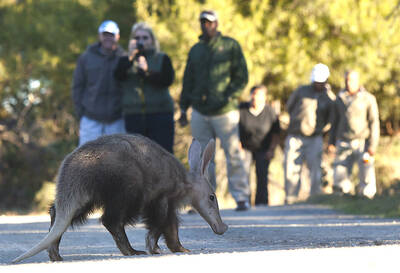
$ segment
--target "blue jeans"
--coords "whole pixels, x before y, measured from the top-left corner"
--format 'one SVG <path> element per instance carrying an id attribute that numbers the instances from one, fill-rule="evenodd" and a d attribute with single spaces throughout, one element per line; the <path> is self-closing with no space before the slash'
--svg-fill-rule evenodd
<path id="1" fill-rule="evenodd" d="M 125 115 L 125 127 L 127 132 L 133 134 L 140 134 L 147 137 L 151 139 L 160 145 L 165 149 L 171 153 L 173 153 L 174 135 L 174 124 L 173 113 L 150 113 L 146 114 L 129 114 Z"/>
<path id="2" fill-rule="evenodd" d="M 125 133 L 125 128 L 124 121 L 122 118 L 110 123 L 105 123 L 93 120 L 85 116 L 83 116 L 80 121 L 79 136 L 79 146 L 80 146 L 89 141 L 94 140 L 103 135 L 108 135 L 112 134 Z"/>

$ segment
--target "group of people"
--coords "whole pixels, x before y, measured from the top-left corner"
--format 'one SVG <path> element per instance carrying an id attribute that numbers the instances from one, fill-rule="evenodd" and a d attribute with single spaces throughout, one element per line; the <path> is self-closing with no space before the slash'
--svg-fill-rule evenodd
<path id="1" fill-rule="evenodd" d="M 309 170 L 309 177 L 311 184 L 310 194 L 318 194 L 321 190 L 321 163 L 323 151 L 323 133 L 329 133 L 328 153 L 335 156 L 333 164 L 333 187 L 334 193 L 343 194 L 355 193 L 372 199 L 376 193 L 376 184 L 374 164 L 374 157 L 377 147 L 380 133 L 378 108 L 376 98 L 360 84 L 360 74 L 355 70 L 350 70 L 345 73 L 345 88 L 335 96 L 332 92 L 327 81 L 330 74 L 329 68 L 322 63 L 315 65 L 311 73 L 311 84 L 302 86 L 293 92 L 289 98 L 286 107 L 290 117 L 290 121 L 285 142 L 284 174 L 285 178 L 286 203 L 292 203 L 297 200 L 301 183 L 301 174 L 305 163 Z M 351 181 L 352 168 L 357 161 L 358 166 L 359 182 L 356 188 Z"/>
<path id="2" fill-rule="evenodd" d="M 250 195 L 249 176 L 251 164 L 255 163 L 257 182 L 255 205 L 268 205 L 268 166 L 280 141 L 281 130 L 278 115 L 267 101 L 267 88 L 263 85 L 255 85 L 250 92 L 250 101 L 240 104 L 239 99 L 248 81 L 248 72 L 245 58 L 240 45 L 235 39 L 221 34 L 218 30 L 218 16 L 213 10 L 207 10 L 200 13 L 199 19 L 202 33 L 198 41 L 189 52 L 183 78 L 183 84 L 179 102 L 180 111 L 179 124 L 184 127 L 190 122 L 192 136 L 198 140 L 204 148 L 210 139 L 219 139 L 226 158 L 229 191 L 236 202 L 238 211 L 250 209 Z M 134 24 L 131 30 L 127 53 L 118 43 L 120 36 L 118 25 L 114 21 L 106 20 L 98 28 L 99 41 L 91 46 L 79 57 L 74 74 L 73 87 L 73 100 L 79 120 L 79 146 L 104 134 L 126 133 L 141 134 L 150 138 L 172 153 L 174 140 L 174 103 L 168 88 L 174 82 L 175 74 L 170 57 L 161 51 L 156 37 L 151 27 L 143 22 Z M 321 186 L 321 159 L 323 148 L 322 135 L 330 128 L 329 151 L 337 153 L 334 168 L 335 188 L 337 192 L 350 193 L 352 189 L 349 177 L 355 160 L 359 162 L 360 174 L 359 192 L 371 198 L 376 192 L 373 158 L 379 137 L 379 117 L 375 98 L 359 85 L 359 73 L 350 70 L 346 75 L 346 88 L 335 97 L 328 85 L 329 70 L 326 65 L 317 64 L 311 74 L 311 84 L 299 87 L 290 97 L 287 103 L 290 120 L 285 146 L 284 170 L 286 198 L 287 204 L 296 201 L 299 191 L 302 166 L 306 163 L 310 171 L 311 193 L 319 193 Z M 212 186 L 217 187 L 214 158 L 209 165 L 209 179 Z M 366 154 L 370 156 L 368 163 L 364 163 Z"/>
<path id="3" fill-rule="evenodd" d="M 76 112 L 80 121 L 79 132 L 79 146 L 104 134 L 127 133 L 136 133 L 144 135 L 157 142 L 172 154 L 174 139 L 174 122 L 173 117 L 174 107 L 173 100 L 167 88 L 173 83 L 175 75 L 170 58 L 159 49 L 159 44 L 150 26 L 144 23 L 137 23 L 132 28 L 129 41 L 129 49 L 127 54 L 118 44 L 119 36 L 119 28 L 115 22 L 108 20 L 102 23 L 98 29 L 99 37 L 99 42 L 89 46 L 85 52 L 79 57 L 74 74 L 73 87 L 73 98 Z"/>

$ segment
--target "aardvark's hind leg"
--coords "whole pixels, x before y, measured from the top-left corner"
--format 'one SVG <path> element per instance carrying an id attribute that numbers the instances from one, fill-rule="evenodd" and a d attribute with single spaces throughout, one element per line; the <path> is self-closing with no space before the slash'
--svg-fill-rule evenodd
<path id="1" fill-rule="evenodd" d="M 57 240 L 50 245 L 47 250 L 49 257 L 51 261 L 61 261 L 64 259 L 60 256 L 59 251 L 59 246 L 61 239 L 61 235 Z M 56 213 L 55 207 L 54 204 L 53 204 L 50 209 L 51 224 L 49 230 L 53 227 L 55 221 Z"/>
<path id="2" fill-rule="evenodd" d="M 158 244 L 158 241 L 162 233 L 158 228 L 156 228 L 152 227 L 148 232 L 147 236 L 146 237 L 146 244 L 147 248 L 151 255 L 152 254 L 161 254 L 161 250 Z"/>
<path id="3" fill-rule="evenodd" d="M 107 216 L 106 212 L 102 217 L 102 223 L 111 234 L 117 246 L 123 255 L 127 256 L 136 255 L 141 255 L 148 254 L 144 251 L 140 251 L 133 249 L 131 245 L 130 244 L 125 231 L 124 224 L 120 221 L 116 221 L 115 223 L 115 218 L 107 217 Z"/>

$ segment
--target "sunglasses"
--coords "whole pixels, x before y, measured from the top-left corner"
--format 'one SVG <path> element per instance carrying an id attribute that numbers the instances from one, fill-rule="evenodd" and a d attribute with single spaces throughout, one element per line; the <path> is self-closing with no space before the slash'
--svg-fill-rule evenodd
<path id="1" fill-rule="evenodd" d="M 151 38 L 148 36 L 135 36 L 134 39 L 137 40 L 143 40 L 145 41 Z"/>

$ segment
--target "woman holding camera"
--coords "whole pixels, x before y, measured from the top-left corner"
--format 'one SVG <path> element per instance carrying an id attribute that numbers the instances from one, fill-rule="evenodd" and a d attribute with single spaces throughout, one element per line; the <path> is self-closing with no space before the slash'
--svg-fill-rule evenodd
<path id="1" fill-rule="evenodd" d="M 173 117 L 174 107 L 173 101 L 168 88 L 173 82 L 175 74 L 169 56 L 159 50 L 159 44 L 150 26 L 143 22 L 133 25 L 130 37 L 129 46 L 129 56 L 120 57 L 115 73 L 115 77 L 122 82 L 123 94 L 122 104 L 125 122 L 126 131 L 129 133 L 135 133 L 143 135 L 153 140 L 173 154 L 174 132 L 174 121 Z"/>

